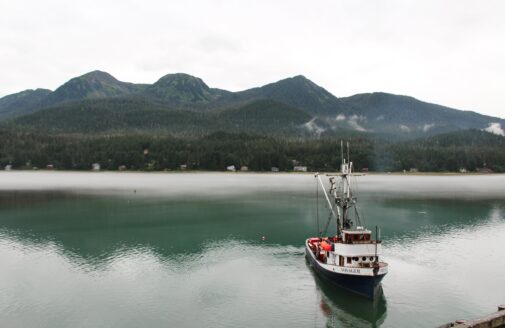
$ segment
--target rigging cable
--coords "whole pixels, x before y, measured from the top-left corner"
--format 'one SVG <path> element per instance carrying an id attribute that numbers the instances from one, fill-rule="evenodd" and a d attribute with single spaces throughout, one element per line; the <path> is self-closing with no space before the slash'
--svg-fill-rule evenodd
<path id="1" fill-rule="evenodd" d="M 332 213 L 332 211 L 335 206 L 335 205 L 331 208 L 330 212 L 327 222 L 325 226 L 324 232 L 320 237 L 323 235 L 327 236 L 327 234 L 329 227 L 331 221 L 333 216 Z"/>
<path id="2" fill-rule="evenodd" d="M 359 218 L 361 222 L 360 223 L 361 226 L 365 226 L 366 224 L 365 215 L 363 211 L 364 210 L 358 210 L 356 205 L 354 205 L 354 206 L 356 210 L 356 214 Z M 355 189 L 357 194 L 361 194 L 359 190 L 359 187 L 358 180 L 357 176 L 353 176 L 353 184 L 355 187 Z"/>
<path id="3" fill-rule="evenodd" d="M 317 230 L 316 232 L 318 237 L 320 237 L 319 224 L 319 186 L 316 179 L 316 214 L 317 226 Z"/>

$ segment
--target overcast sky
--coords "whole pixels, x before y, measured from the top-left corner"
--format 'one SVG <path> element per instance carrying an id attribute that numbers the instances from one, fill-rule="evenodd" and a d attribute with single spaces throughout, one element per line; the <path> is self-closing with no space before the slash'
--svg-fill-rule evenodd
<path id="1" fill-rule="evenodd" d="M 93 0 L 79 1 L 57 0 L 0 0 L 0 97 L 26 89 L 40 87 L 54 89 L 71 78 L 96 69 L 107 71 L 120 80 L 141 83 L 152 83 L 167 73 L 184 72 L 200 77 L 210 86 L 235 91 L 261 85 L 301 73 L 339 97 L 365 92 L 381 91 L 414 96 L 419 99 L 461 109 L 470 110 L 505 118 L 505 1 L 427 0 L 406 1 L 270 0 L 249 1 L 229 0 L 174 1 L 164 0 Z"/>

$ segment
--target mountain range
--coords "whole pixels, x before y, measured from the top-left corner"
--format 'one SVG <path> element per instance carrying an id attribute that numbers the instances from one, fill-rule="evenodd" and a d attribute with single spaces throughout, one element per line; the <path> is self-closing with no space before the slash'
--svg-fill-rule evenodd
<path id="1" fill-rule="evenodd" d="M 505 119 L 483 115 L 470 111 L 463 111 L 421 101 L 411 97 L 378 92 L 361 94 L 338 98 L 320 86 L 301 75 L 285 79 L 259 87 L 237 92 L 232 92 L 210 87 L 199 78 L 183 73 L 165 75 L 153 84 L 137 84 L 119 81 L 107 72 L 94 71 L 69 80 L 54 91 L 45 89 L 27 90 L 0 98 L 0 121 L 3 125 L 35 130 L 68 133 L 103 133 L 136 131 L 167 132 L 178 135 L 204 135 L 216 131 L 239 132 L 300 137 L 329 136 L 345 133 L 364 134 L 375 134 L 403 138 L 412 138 L 468 129 L 478 129 L 504 135 Z"/>

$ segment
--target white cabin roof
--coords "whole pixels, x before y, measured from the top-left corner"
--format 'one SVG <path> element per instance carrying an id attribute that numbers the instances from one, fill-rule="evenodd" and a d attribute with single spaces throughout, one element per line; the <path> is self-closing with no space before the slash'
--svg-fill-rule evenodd
<path id="1" fill-rule="evenodd" d="M 348 234 L 371 234 L 371 231 L 366 229 L 357 229 L 355 230 L 342 230 L 343 233 Z"/>

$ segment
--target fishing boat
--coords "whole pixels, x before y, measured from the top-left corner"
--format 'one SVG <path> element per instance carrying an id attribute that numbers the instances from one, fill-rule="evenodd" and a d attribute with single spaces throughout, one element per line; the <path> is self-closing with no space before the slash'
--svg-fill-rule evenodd
<path id="1" fill-rule="evenodd" d="M 381 246 L 380 229 L 375 229 L 375 239 L 372 238 L 372 231 L 364 227 L 357 208 L 357 199 L 353 193 L 351 183 L 352 178 L 358 175 L 353 172 L 353 163 L 349 161 L 349 147 L 347 143 L 347 161 L 344 157 L 342 144 L 342 160 L 340 173 L 333 175 L 328 175 L 330 186 L 327 192 L 319 172 L 315 175 L 318 190 L 321 185 L 329 210 L 329 217 L 323 231 L 319 231 L 319 221 L 318 225 L 318 236 L 306 239 L 305 251 L 309 264 L 319 276 L 342 288 L 371 299 L 382 293 L 381 281 L 388 272 L 388 264 L 382 261 L 380 256 Z M 336 234 L 326 237 L 331 221 L 336 223 Z"/>

